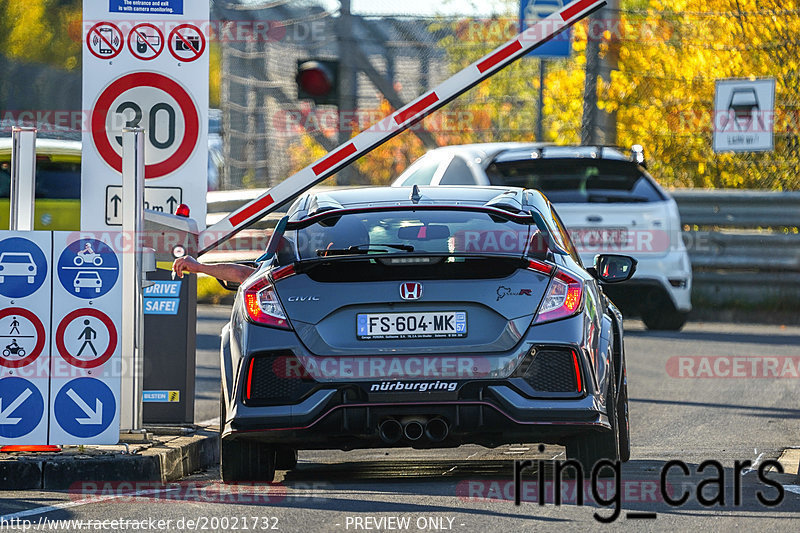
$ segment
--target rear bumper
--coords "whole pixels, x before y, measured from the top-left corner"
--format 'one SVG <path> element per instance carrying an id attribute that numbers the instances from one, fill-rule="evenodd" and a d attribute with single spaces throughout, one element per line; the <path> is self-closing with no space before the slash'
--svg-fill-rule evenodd
<path id="1" fill-rule="evenodd" d="M 284 373 L 286 357 L 304 365 L 307 360 L 320 360 L 318 368 L 325 369 L 324 361 L 337 358 L 312 356 L 297 340 L 293 332 L 254 327 L 248 331 L 245 351 L 240 361 L 230 366 L 223 356 L 224 380 L 233 386 L 223 423 L 223 439 L 247 439 L 304 449 L 354 449 L 396 446 L 424 448 L 478 444 L 491 447 L 514 442 L 562 443 L 571 436 L 588 431 L 609 430 L 604 397 L 611 346 L 608 334 L 598 338 L 599 352 L 584 336 L 586 316 L 579 314 L 574 317 L 531 327 L 519 345 L 508 352 L 481 355 L 484 361 L 477 361 L 474 354 L 419 354 L 422 367 L 445 356 L 457 359 L 453 374 L 434 373 L 419 375 L 392 375 L 390 364 L 385 375 L 357 378 L 356 365 L 341 366 L 338 376 L 290 373 Z M 420 420 L 423 424 L 434 418 L 444 420 L 448 428 L 447 437 L 439 440 L 425 437 L 415 440 L 403 437 L 392 443 L 381 438 L 380 425 L 387 420 Z M 480 372 L 459 373 L 461 359 L 472 361 Z M 248 375 L 252 375 L 252 397 L 248 395 Z M 229 367 L 235 379 L 227 381 Z M 266 363 L 252 363 L 258 358 L 266 359 Z M 287 402 L 283 392 L 296 399 Z"/>
<path id="2" fill-rule="evenodd" d="M 251 439 L 305 449 L 354 449 L 393 446 L 409 446 L 422 448 L 458 446 L 464 444 L 478 444 L 491 447 L 512 442 L 538 442 L 561 443 L 570 436 L 592 430 L 608 430 L 610 426 L 604 408 L 593 395 L 585 395 L 571 399 L 529 399 L 515 389 L 513 377 L 508 384 L 485 385 L 480 388 L 479 399 L 459 399 L 435 401 L 392 400 L 361 402 L 349 402 L 348 387 L 318 390 L 296 405 L 252 407 L 241 405 L 232 421 L 225 425 L 224 438 Z M 402 438 L 398 442 L 388 443 L 380 438 L 379 425 L 388 418 L 402 421 L 412 419 L 426 421 L 435 418 L 443 419 L 450 429 L 447 438 L 438 443 L 424 437 L 415 441 Z"/>

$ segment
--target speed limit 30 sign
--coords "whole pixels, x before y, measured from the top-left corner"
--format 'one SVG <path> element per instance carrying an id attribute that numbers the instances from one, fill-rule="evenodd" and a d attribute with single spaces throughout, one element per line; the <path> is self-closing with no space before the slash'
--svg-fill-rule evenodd
<path id="1" fill-rule="evenodd" d="M 122 129 L 129 127 L 143 128 L 145 138 L 145 187 L 170 191 L 188 205 L 199 226 L 203 227 L 205 222 L 208 162 L 208 96 L 209 62 L 208 41 L 209 0 L 182 1 L 183 9 L 174 14 L 136 7 L 133 12 L 112 12 L 109 2 L 84 2 L 83 105 L 89 112 L 88 126 L 83 133 L 81 212 L 81 229 L 89 231 L 119 229 L 120 218 L 113 212 L 117 204 L 108 202 L 106 191 L 120 189 L 122 165 Z"/>
<path id="2" fill-rule="evenodd" d="M 122 140 L 119 132 L 122 126 L 144 128 L 147 140 L 145 154 L 145 179 L 161 178 L 173 173 L 186 163 L 194 150 L 198 148 L 199 131 L 199 116 L 196 104 L 187 91 L 176 81 L 161 74 L 150 72 L 130 73 L 115 80 L 101 93 L 92 112 L 91 120 L 92 140 L 101 158 L 117 172 L 122 172 L 122 159 L 121 154 Z"/>

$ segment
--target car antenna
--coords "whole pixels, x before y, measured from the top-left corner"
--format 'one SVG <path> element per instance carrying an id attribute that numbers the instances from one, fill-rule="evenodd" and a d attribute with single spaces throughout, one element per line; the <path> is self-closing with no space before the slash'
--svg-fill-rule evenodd
<path id="1" fill-rule="evenodd" d="M 419 203 L 421 199 L 421 195 L 419 186 L 416 184 L 414 184 L 412 190 L 410 197 L 410 199 L 412 203 L 417 204 Z"/>

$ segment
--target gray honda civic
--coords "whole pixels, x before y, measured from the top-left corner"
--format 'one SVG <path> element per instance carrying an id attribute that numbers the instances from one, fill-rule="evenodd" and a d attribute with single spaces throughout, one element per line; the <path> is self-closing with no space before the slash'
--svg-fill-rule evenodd
<path id="1" fill-rule="evenodd" d="M 221 350 L 221 473 L 224 481 L 272 481 L 276 469 L 294 469 L 298 450 L 412 447 L 421 449 L 475 444 L 491 447 L 513 443 L 559 444 L 588 471 L 600 459 L 627 461 L 630 455 L 627 388 L 621 314 L 603 293 L 598 282 L 622 282 L 634 275 L 636 260 L 622 255 L 601 255 L 585 268 L 554 208 L 539 191 L 505 187 L 412 187 L 316 191 L 299 197 L 277 225 L 256 272 L 239 287 L 230 321 L 223 330 Z"/>

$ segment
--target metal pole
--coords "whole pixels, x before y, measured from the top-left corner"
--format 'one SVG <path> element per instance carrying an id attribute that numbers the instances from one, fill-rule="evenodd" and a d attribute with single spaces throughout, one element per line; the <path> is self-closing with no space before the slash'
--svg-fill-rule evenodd
<path id="1" fill-rule="evenodd" d="M 10 193 L 10 217 L 9 228 L 13 231 L 32 231 L 34 227 L 36 164 L 36 128 L 12 127 L 12 141 Z"/>
<path id="2" fill-rule="evenodd" d="M 144 130 L 140 128 L 125 128 L 122 135 L 123 143 L 122 181 L 123 193 L 122 226 L 127 247 L 123 252 L 122 269 L 123 297 L 122 302 L 124 313 L 121 336 L 123 373 L 121 388 L 120 428 L 122 433 L 140 432 L 142 427 L 143 353 L 144 340 L 143 333 L 142 264 L 142 249 L 140 236 L 143 228 L 144 174 Z"/>
<path id="3" fill-rule="evenodd" d="M 539 61 L 540 66 L 539 71 L 538 105 L 538 109 L 536 129 L 536 142 L 544 142 L 543 124 L 544 116 L 544 91 L 547 61 L 542 57 Z"/>
<path id="4" fill-rule="evenodd" d="M 599 54 L 600 50 L 598 38 L 593 34 L 593 30 L 596 26 L 596 22 L 600 17 L 599 13 L 595 13 L 589 17 L 589 28 L 585 53 L 586 57 L 584 95 L 582 124 L 581 131 L 581 144 L 586 145 L 597 144 L 597 82 L 599 67 Z"/>
<path id="5" fill-rule="evenodd" d="M 345 143 L 350 139 L 352 132 L 350 121 L 355 115 L 357 104 L 357 71 L 353 61 L 355 53 L 353 49 L 357 46 L 354 40 L 353 29 L 353 20 L 351 14 L 351 0 L 340 0 L 340 15 L 337 28 L 337 32 L 339 44 L 339 122 L 339 133 L 338 137 L 339 143 Z M 351 168 L 343 168 L 336 176 L 338 185 L 351 185 L 355 178 L 355 174 Z"/>

